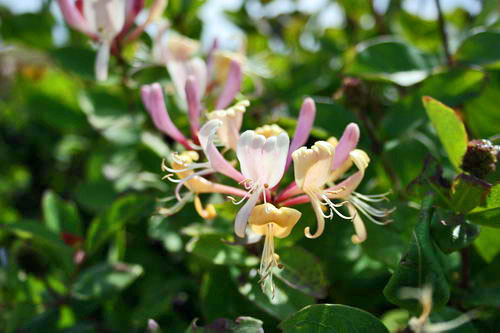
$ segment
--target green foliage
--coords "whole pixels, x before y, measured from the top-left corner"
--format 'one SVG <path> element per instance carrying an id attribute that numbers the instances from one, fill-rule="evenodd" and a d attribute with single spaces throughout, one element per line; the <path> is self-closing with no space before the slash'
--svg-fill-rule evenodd
<path id="1" fill-rule="evenodd" d="M 317 333 L 328 332 L 336 332 L 340 333 L 355 332 L 372 332 L 377 333 L 388 332 L 385 326 L 376 318 L 370 314 L 359 309 L 343 305 L 331 304 L 323 304 L 319 305 L 311 305 L 299 311 L 279 324 L 285 333 L 313 332 Z"/>
<path id="2" fill-rule="evenodd" d="M 497 0 L 482 0 L 480 12 L 469 12 L 459 7 L 444 13 L 445 28 L 438 20 L 424 18 L 399 1 L 390 1 L 382 12 L 366 0 L 340 0 L 315 9 L 293 0 L 287 9 L 277 10 L 277 0 L 252 1 L 232 8 L 223 1 L 171 0 L 155 24 L 131 42 L 120 37 L 112 43 L 108 80 L 96 82 L 95 63 L 98 41 L 61 23 L 57 1 L 43 0 L 38 11 L 14 12 L 5 1 L 0 6 L 0 309 L 0 332 L 199 332 L 203 333 L 308 332 L 407 332 L 410 320 L 420 317 L 424 300 L 418 296 L 426 286 L 432 288 L 432 307 L 428 323 L 442 325 L 474 310 L 474 318 L 449 333 L 498 332 L 500 297 L 500 169 L 498 152 L 500 141 L 500 23 Z M 196 54 L 206 62 L 214 33 L 221 49 L 244 52 L 243 79 L 237 100 L 248 98 L 251 102 L 244 115 L 241 131 L 275 123 L 293 137 L 302 101 L 309 95 L 316 102 L 316 117 L 306 147 L 333 136 L 339 139 L 347 123 L 358 123 L 361 135 L 357 148 L 366 152 L 371 161 L 356 192 L 367 194 L 390 192 L 387 203 L 367 201 L 357 212 L 364 222 L 368 238 L 360 244 L 353 244 L 354 223 L 338 216 L 326 221 L 324 234 L 316 240 L 304 237 L 304 227 L 317 225 L 310 204 L 294 205 L 303 215 L 288 237 L 274 240 L 280 266 L 274 269 L 274 289 L 262 290 L 258 270 L 265 240 L 253 236 L 243 239 L 233 236 L 234 219 L 242 205 L 234 205 L 224 193 L 199 193 L 203 208 L 214 206 L 217 215 L 210 221 L 199 216 L 185 185 L 180 191 L 186 202 L 182 209 L 169 211 L 176 203 L 175 188 L 161 168 L 162 160 L 171 163 L 172 154 L 186 149 L 157 128 L 141 98 L 141 86 L 160 82 L 169 116 L 183 134 L 191 141 L 189 120 L 182 100 L 176 93 L 173 74 L 153 55 L 160 18 L 168 20 L 168 31 L 202 42 Z M 462 168 L 469 140 L 490 139 L 492 150 L 485 173 L 474 173 L 476 165 Z M 210 79 L 201 102 L 210 109 L 223 88 Z M 206 176 L 210 181 L 243 189 L 243 185 L 215 172 Z M 392 212 L 381 219 L 385 226 L 370 222 L 367 212 Z M 218 147 L 225 158 L 239 168 L 235 152 Z M 279 186 L 280 190 L 294 179 L 293 163 Z M 407 299 L 407 287 L 419 289 Z M 146 9 L 158 2 L 146 0 Z M 204 109 L 200 123 L 208 121 Z M 443 45 L 442 28 L 449 44 Z M 200 163 L 207 160 L 200 150 Z M 471 163 L 482 162 L 480 154 Z M 346 207 L 336 207 L 345 216 Z"/>

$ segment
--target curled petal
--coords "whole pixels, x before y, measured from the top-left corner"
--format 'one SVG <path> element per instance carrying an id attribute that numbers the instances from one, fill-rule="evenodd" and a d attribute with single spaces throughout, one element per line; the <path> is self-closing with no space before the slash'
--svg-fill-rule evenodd
<path id="1" fill-rule="evenodd" d="M 80 31 L 88 36 L 95 37 L 95 33 L 90 26 L 76 6 L 74 0 L 58 0 L 59 6 L 66 22 L 73 28 Z"/>
<path id="2" fill-rule="evenodd" d="M 195 195 L 194 200 L 194 202 L 195 208 L 197 212 L 202 218 L 210 220 L 210 219 L 214 219 L 217 215 L 214 205 L 210 204 L 205 207 L 207 208 L 204 208 L 198 195 Z"/>
<path id="3" fill-rule="evenodd" d="M 366 227 L 365 226 L 363 221 L 360 216 L 357 212 L 355 208 L 352 204 L 348 203 L 347 206 L 350 215 L 353 216 L 352 223 L 353 223 L 356 234 L 351 237 L 352 242 L 355 244 L 359 244 L 365 241 L 367 237 Z"/>
<path id="4" fill-rule="evenodd" d="M 332 169 L 334 170 L 338 168 L 348 159 L 349 155 L 353 150 L 356 146 L 359 140 L 360 133 L 359 128 L 355 123 L 350 123 L 346 128 L 336 147 L 332 165 Z"/>
<path id="5" fill-rule="evenodd" d="M 314 121 L 316 113 L 316 109 L 315 104 L 312 98 L 306 98 L 303 103 L 300 112 L 294 136 L 291 143 L 287 159 L 286 169 L 288 169 L 291 162 L 292 158 L 291 154 L 297 149 L 305 144 L 310 134 Z"/>
<path id="6" fill-rule="evenodd" d="M 164 98 L 161 86 L 157 83 L 150 85 L 144 85 L 141 89 L 142 100 L 154 123 L 157 128 L 188 149 L 192 149 L 191 148 L 187 140 L 171 120 L 165 105 Z"/>
<path id="7" fill-rule="evenodd" d="M 230 66 L 225 85 L 222 92 L 217 101 L 216 105 L 216 109 L 223 109 L 227 107 L 232 101 L 240 90 L 242 78 L 242 72 L 240 63 L 236 60 L 232 60 Z"/>
<path id="8" fill-rule="evenodd" d="M 315 233 L 313 234 L 310 233 L 310 227 L 306 227 L 304 231 L 305 231 L 306 238 L 307 237 L 312 239 L 317 238 L 323 233 L 324 229 L 325 222 L 321 204 L 319 198 L 318 200 L 317 196 L 312 193 L 309 196 L 314 211 L 317 219 L 317 229 Z"/>

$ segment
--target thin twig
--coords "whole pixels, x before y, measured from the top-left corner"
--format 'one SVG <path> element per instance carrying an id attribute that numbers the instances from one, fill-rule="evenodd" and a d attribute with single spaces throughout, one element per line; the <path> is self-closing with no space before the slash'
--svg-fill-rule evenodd
<path id="1" fill-rule="evenodd" d="M 444 17 L 442 11 L 440 3 L 440 0 L 435 0 L 436 6 L 438 13 L 438 23 L 444 51 L 446 57 L 447 63 L 448 66 L 452 66 L 453 62 L 449 48 L 448 42 L 448 38 L 446 33 Z"/>

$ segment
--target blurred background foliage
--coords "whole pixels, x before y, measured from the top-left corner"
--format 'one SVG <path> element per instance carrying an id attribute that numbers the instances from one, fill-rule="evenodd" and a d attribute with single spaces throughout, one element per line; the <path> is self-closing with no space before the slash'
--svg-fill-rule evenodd
<path id="1" fill-rule="evenodd" d="M 440 279 L 448 295 L 443 295 L 430 320 L 447 321 L 470 309 L 481 308 L 482 317 L 452 332 L 500 332 L 500 235 L 498 213 L 498 191 L 489 193 L 487 206 L 476 208 L 468 219 L 483 224 L 480 234 L 473 224 L 457 242 L 449 228 L 418 223 L 423 198 L 408 187 L 417 177 L 427 180 L 424 165 L 442 168 L 444 178 L 451 182 L 459 170 L 449 152 L 429 105 L 427 113 L 421 98 L 428 95 L 452 108 L 463 122 L 469 139 L 491 139 L 498 144 L 500 129 L 500 10 L 497 0 L 441 1 L 442 11 L 438 13 L 435 1 L 405 0 L 320 0 L 312 1 L 274 0 L 222 1 L 170 0 L 164 15 L 177 32 L 201 41 L 207 50 L 215 36 L 225 48 L 245 48 L 254 78 L 245 80 L 243 90 L 253 101 L 242 128 L 248 129 L 264 123 L 277 123 L 292 134 L 302 99 L 312 95 L 319 110 L 310 142 L 340 135 L 350 121 L 361 126 L 361 147 L 372 157 L 361 193 L 377 193 L 392 190 L 391 205 L 396 207 L 393 224 L 384 227 L 368 224 L 368 240 L 360 246 L 351 244 L 352 225 L 341 221 L 329 222 L 325 234 L 314 242 L 304 237 L 303 226 L 294 229 L 290 237 L 279 241 L 276 248 L 286 268 L 278 275 L 276 304 L 271 304 L 258 287 L 255 271 L 261 246 L 230 245 L 235 207 L 219 196 L 210 197 L 220 215 L 213 221 L 202 221 L 190 204 L 176 215 L 166 218 L 154 215 L 157 199 L 170 195 L 173 186 L 161 180 L 160 163 L 177 146 L 154 128 L 140 100 L 139 89 L 142 84 L 171 81 L 165 68 L 150 63 L 152 39 L 148 33 L 122 50 L 122 61 L 111 60 L 109 81 L 96 84 L 93 71 L 95 51 L 85 36 L 66 27 L 55 1 L 0 1 L 0 241 L 0 332 L 145 332 L 152 317 L 165 332 L 258 332 L 262 324 L 265 331 L 312 332 L 295 328 L 296 312 L 314 303 L 342 304 L 365 310 L 381 320 L 391 332 L 404 332 L 409 316 L 420 313 L 391 297 L 389 278 L 398 279 L 400 261 L 406 251 L 412 256 L 411 236 L 416 233 L 423 244 L 444 250 L 423 259 Z M 187 120 L 169 96 L 166 100 L 173 119 L 186 134 L 190 130 Z M 340 307 L 336 315 L 362 322 L 369 315 Z M 304 204 L 302 224 L 313 225 L 315 220 L 311 208 Z M 481 179 L 494 187 L 499 178 L 497 170 Z M 382 325 L 358 332 L 385 332 Z M 444 208 L 439 214 L 451 214 Z"/>

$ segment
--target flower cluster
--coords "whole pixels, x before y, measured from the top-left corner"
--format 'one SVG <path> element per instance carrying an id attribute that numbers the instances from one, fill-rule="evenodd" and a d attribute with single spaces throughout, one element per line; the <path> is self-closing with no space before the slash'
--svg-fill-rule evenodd
<path id="1" fill-rule="evenodd" d="M 273 287 L 272 278 L 274 269 L 280 267 L 279 258 L 274 249 L 274 239 L 287 237 L 303 214 L 292 206 L 310 202 L 318 223 L 313 233 L 308 226 L 304 231 L 307 238 L 318 238 L 325 230 L 325 219 L 339 218 L 353 222 L 355 232 L 351 240 L 358 245 L 368 237 L 361 215 L 378 224 L 386 224 L 390 210 L 377 209 L 369 204 L 386 200 L 386 194 L 366 195 L 355 192 L 364 176 L 370 160 L 365 152 L 356 148 L 361 132 L 355 123 L 349 124 L 339 140 L 332 137 L 326 141 L 317 141 L 309 148 L 304 146 L 308 140 L 316 115 L 316 107 L 312 98 L 306 98 L 302 105 L 293 138 L 275 123 L 242 132 L 243 117 L 251 102 L 245 99 L 235 100 L 239 95 L 246 61 L 244 54 L 220 49 L 216 41 L 204 57 L 198 42 L 171 31 L 166 23 L 157 32 L 152 51 L 154 62 L 165 66 L 171 77 L 175 98 L 180 109 L 186 111 L 191 129 L 190 138 L 178 129 L 170 117 L 165 103 L 164 88 L 158 83 L 142 86 L 141 93 L 143 103 L 157 129 L 185 148 L 184 152 L 172 154 L 161 166 L 167 180 L 176 183 L 175 192 L 176 204 L 168 208 L 161 208 L 160 213 L 171 216 L 193 199 L 196 211 L 203 219 L 213 219 L 217 214 L 214 205 L 204 206 L 200 197 L 202 193 L 221 193 L 241 207 L 234 219 L 234 231 L 237 237 L 246 238 L 251 234 L 265 237 L 259 272 L 263 288 Z M 127 33 L 134 19 L 143 6 L 143 0 L 87 0 L 81 1 L 59 0 L 59 4 L 66 19 L 70 25 L 92 37 L 99 45 L 96 63 L 96 74 L 99 79 L 106 79 L 108 58 L 113 46 L 143 31 L 144 26 L 137 27 L 135 32 Z M 150 10 L 150 18 L 163 11 L 165 2 L 156 0 Z M 294 181 L 284 185 L 283 177 L 293 163 Z M 235 181 L 233 185 L 219 183 L 215 174 L 221 174 Z M 228 161 L 225 156 L 230 150 L 236 153 L 237 161 Z M 348 174 L 353 165 L 357 171 Z"/>
<path id="2" fill-rule="evenodd" d="M 365 241 L 367 234 L 361 215 L 378 224 L 390 223 L 386 218 L 392 211 L 379 209 L 369 205 L 387 199 L 386 194 L 374 195 L 363 195 L 355 191 L 361 182 L 370 160 L 365 152 L 356 148 L 360 133 L 358 126 L 353 123 L 348 125 L 340 139 L 331 138 L 327 141 L 318 141 L 310 148 L 304 147 L 312 128 L 316 112 L 314 100 L 307 98 L 303 103 L 293 138 L 291 142 L 287 133 L 277 125 L 266 125 L 254 130 L 247 130 L 240 134 L 244 113 L 251 103 L 247 100 L 242 100 L 225 109 L 205 112 L 197 95 L 190 94 L 190 78 L 185 85 L 188 110 L 193 137 L 188 140 L 172 122 L 165 107 L 161 86 L 157 84 L 144 86 L 142 90 L 144 103 L 156 127 L 186 148 L 184 152 L 171 154 L 170 163 L 164 162 L 162 168 L 168 174 L 164 177 L 177 184 L 175 194 L 178 202 L 173 207 L 160 209 L 161 213 L 168 215 L 174 214 L 193 198 L 196 210 L 202 218 L 211 219 L 217 215 L 213 204 L 203 208 L 199 193 L 223 193 L 237 205 L 242 205 L 234 220 L 234 230 L 237 237 L 246 238 L 252 233 L 265 237 L 259 272 L 263 288 L 272 287 L 272 271 L 280 266 L 279 257 L 274 250 L 274 237 L 283 238 L 288 236 L 303 214 L 292 206 L 310 202 L 317 218 L 317 228 L 313 234 L 307 226 L 304 234 L 309 238 L 318 238 L 325 230 L 325 220 L 338 216 L 353 223 L 355 232 L 351 240 L 357 244 Z M 283 184 L 282 178 L 293 162 L 295 181 L 289 184 Z M 214 174 L 221 174 L 234 180 L 233 186 L 216 182 Z M 223 156 L 230 150 L 235 151 L 239 168 Z M 354 164 L 357 170 L 349 176 L 344 177 Z M 202 152 L 206 160 L 201 162 L 198 150 Z M 189 190 L 181 195 L 183 186 Z M 200 127 L 201 119 L 206 119 L 204 125 Z M 225 150 L 219 151 L 218 146 L 223 146 Z M 343 212 L 341 207 L 345 207 L 348 212 Z"/>

